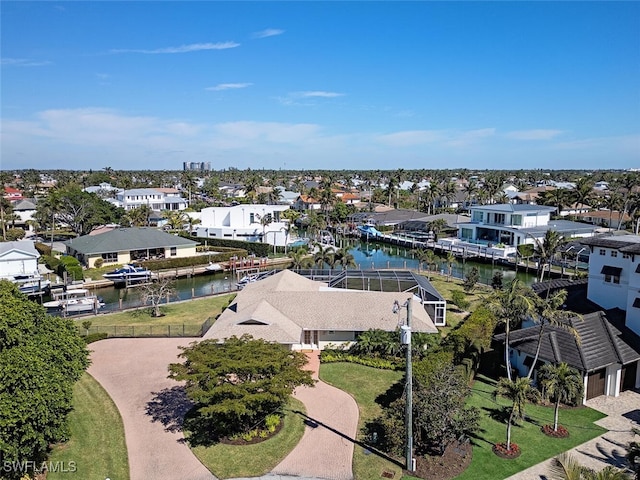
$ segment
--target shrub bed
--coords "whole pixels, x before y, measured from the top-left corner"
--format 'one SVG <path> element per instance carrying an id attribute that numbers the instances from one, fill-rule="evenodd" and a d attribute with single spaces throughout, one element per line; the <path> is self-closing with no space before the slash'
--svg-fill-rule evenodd
<path id="1" fill-rule="evenodd" d="M 521 451 L 518 445 L 514 443 L 510 443 L 510 448 L 507 448 L 506 443 L 498 443 L 493 446 L 493 452 L 498 456 L 505 459 L 515 459 L 521 455 Z"/>
<path id="2" fill-rule="evenodd" d="M 550 437 L 557 438 L 565 438 L 569 436 L 569 433 L 567 429 L 561 425 L 558 425 L 557 430 L 554 431 L 553 425 L 543 425 L 540 430 L 546 435 Z"/>
<path id="3" fill-rule="evenodd" d="M 404 368 L 404 363 L 400 360 L 396 360 L 371 357 L 363 357 L 351 354 L 345 351 L 324 349 L 320 355 L 320 361 L 323 363 L 346 362 L 359 364 L 371 367 L 389 370 L 399 370 Z"/>

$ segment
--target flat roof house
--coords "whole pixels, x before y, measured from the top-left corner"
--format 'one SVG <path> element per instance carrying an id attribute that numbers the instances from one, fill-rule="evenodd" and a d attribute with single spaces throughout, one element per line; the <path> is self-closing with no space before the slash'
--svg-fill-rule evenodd
<path id="1" fill-rule="evenodd" d="M 453 245 L 475 247 L 481 246 L 491 248 L 496 257 L 505 257 L 515 254 L 518 245 L 525 244 L 533 244 L 542 240 L 548 230 L 554 230 L 568 238 L 593 236 L 596 230 L 596 226 L 564 220 L 551 220 L 551 213 L 555 211 L 554 207 L 525 204 L 509 204 L 502 204 L 471 206 L 471 222 L 460 225 L 457 239 L 453 240 L 445 239 L 438 242 L 447 247 Z"/>
<path id="2" fill-rule="evenodd" d="M 105 265 L 112 264 L 125 264 L 137 261 L 160 258 L 174 258 L 195 256 L 198 242 L 163 232 L 154 228 L 146 227 L 119 228 L 97 235 L 86 235 L 65 242 L 67 254 L 76 257 L 86 268 L 94 268 L 96 259 L 102 259 Z"/>

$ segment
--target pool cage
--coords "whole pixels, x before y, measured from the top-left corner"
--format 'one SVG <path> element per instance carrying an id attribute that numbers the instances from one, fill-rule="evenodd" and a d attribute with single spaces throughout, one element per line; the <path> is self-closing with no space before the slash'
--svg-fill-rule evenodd
<path id="1" fill-rule="evenodd" d="M 300 269 L 295 272 L 312 280 L 327 282 L 329 287 L 357 290 L 412 293 L 418 297 L 436 326 L 446 326 L 446 301 L 433 286 L 426 277 L 409 270 L 363 270 L 349 269 L 345 270 L 325 269 Z"/>

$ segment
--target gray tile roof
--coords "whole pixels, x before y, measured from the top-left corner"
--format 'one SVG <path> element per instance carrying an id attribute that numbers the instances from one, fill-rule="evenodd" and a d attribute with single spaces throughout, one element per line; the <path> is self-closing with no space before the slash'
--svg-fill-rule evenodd
<path id="1" fill-rule="evenodd" d="M 27 240 L 20 240 L 18 241 L 0 242 L 0 256 L 12 251 L 20 251 L 25 253 L 33 257 L 39 257 L 40 255 L 35 248 L 33 241 Z"/>
<path id="2" fill-rule="evenodd" d="M 233 335 L 239 336 L 245 333 L 279 343 L 301 343 L 303 330 L 365 331 L 371 329 L 395 330 L 400 322 L 405 319 L 406 313 L 394 314 L 392 308 L 395 300 L 403 301 L 407 293 L 366 291 L 328 288 L 325 283 L 308 279 L 288 270 L 284 270 L 263 280 L 249 284 L 239 292 L 231 306 L 223 312 L 206 334 L 205 338 L 225 339 Z M 417 332 L 438 333 L 432 320 L 415 296 L 413 298 L 412 330 Z"/>
<path id="3" fill-rule="evenodd" d="M 147 227 L 133 227 L 129 228 L 120 228 L 97 235 L 86 235 L 65 242 L 67 248 L 76 252 L 84 254 L 98 254 L 112 252 L 127 251 L 139 249 L 195 246 L 198 242 L 174 235 L 163 232 L 155 228 Z"/>
<path id="4" fill-rule="evenodd" d="M 556 363 L 563 362 L 583 372 L 591 372 L 616 363 L 625 364 L 640 360 L 640 340 L 635 334 L 624 327 L 616 326 L 607 316 L 604 312 L 601 311 L 585 315 L 581 321 L 578 317 L 572 319 L 567 322 L 568 326 L 573 327 L 578 333 L 577 339 L 567 330 L 560 327 L 546 326 L 540 350 L 540 360 Z M 512 332 L 510 338 L 511 347 L 531 356 L 535 356 L 539 326 L 533 326 Z M 504 341 L 504 334 L 495 336 L 496 340 Z"/>
<path id="5" fill-rule="evenodd" d="M 640 236 L 636 235 L 607 235 L 605 236 L 598 236 L 581 240 L 582 244 L 594 247 L 600 247 L 616 249 L 624 253 L 640 254 Z"/>

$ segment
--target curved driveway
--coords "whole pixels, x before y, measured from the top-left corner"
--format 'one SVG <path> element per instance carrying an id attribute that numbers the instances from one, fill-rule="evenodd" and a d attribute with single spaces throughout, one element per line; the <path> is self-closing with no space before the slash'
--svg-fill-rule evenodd
<path id="1" fill-rule="evenodd" d="M 109 339 L 90 344 L 92 365 L 87 370 L 107 391 L 117 406 L 123 419 L 129 462 L 131 480 L 212 480 L 216 478 L 202 464 L 183 441 L 183 436 L 177 428 L 187 404 L 184 396 L 176 395 L 178 382 L 167 378 L 169 363 L 178 362 L 179 346 L 185 346 L 197 339 L 181 338 L 136 338 L 132 339 Z M 156 406 L 151 411 L 149 405 Z"/>
<path id="2" fill-rule="evenodd" d="M 107 391 L 120 411 L 124 425 L 131 480 L 215 480 L 214 476 L 204 467 L 187 446 L 180 431 L 181 421 L 190 406 L 179 383 L 167 378 L 169 363 L 178 362 L 179 347 L 200 339 L 192 338 L 136 338 L 103 340 L 90 345 L 92 363 L 88 371 Z M 276 479 L 281 475 L 334 480 L 349 480 L 353 478 L 352 461 L 358 418 L 357 404 L 351 396 L 340 390 L 319 381 L 314 388 L 299 387 L 293 394 L 306 405 L 307 426 L 300 442 L 268 477 Z M 318 379 L 319 358 L 316 352 L 308 355 L 310 359 L 309 369 L 314 371 L 314 378 Z"/>
<path id="3" fill-rule="evenodd" d="M 284 460 L 272 470 L 274 474 L 313 477 L 335 480 L 349 480 L 353 479 L 352 462 L 359 412 L 355 400 L 344 392 L 319 380 L 313 388 L 299 387 L 294 392 L 294 396 L 306 405 L 307 425 L 302 439 Z M 309 361 L 306 369 L 313 370 L 313 377 L 318 380 L 319 359 L 319 352 L 307 354 Z"/>

